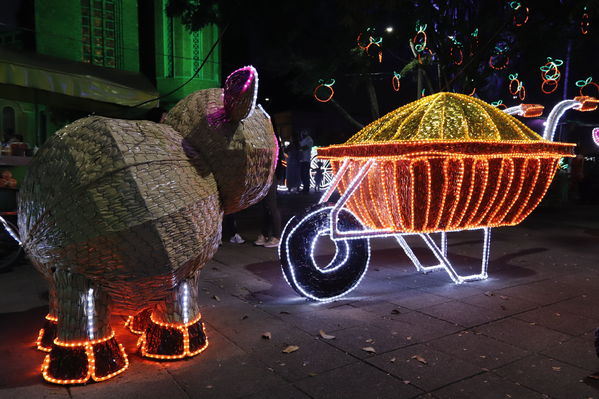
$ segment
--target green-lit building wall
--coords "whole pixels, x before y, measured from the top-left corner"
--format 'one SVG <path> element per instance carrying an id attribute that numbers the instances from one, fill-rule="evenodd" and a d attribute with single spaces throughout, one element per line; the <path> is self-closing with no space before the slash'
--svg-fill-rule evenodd
<path id="1" fill-rule="evenodd" d="M 134 72 L 139 72 L 137 0 L 35 0 L 36 49 L 38 53 L 80 62 L 90 62 L 97 65 Z M 94 55 L 97 60 L 108 58 L 110 62 L 94 62 Z"/>
<path id="2" fill-rule="evenodd" d="M 219 29 L 215 26 L 209 26 L 197 32 L 189 32 L 177 19 L 168 17 L 164 11 L 167 0 L 154 0 L 154 10 L 162 10 L 154 14 L 156 66 L 156 82 L 159 92 L 163 95 L 169 93 L 189 80 L 200 66 L 219 36 Z M 194 78 L 181 89 L 161 100 L 167 107 L 189 94 L 200 89 L 219 87 L 221 83 L 220 74 L 220 48 L 218 44 L 196 77 Z"/>
<path id="3" fill-rule="evenodd" d="M 210 26 L 198 32 L 190 32 L 175 18 L 167 17 L 165 9 L 168 0 L 33 0 L 35 6 L 21 11 L 30 13 L 31 26 L 24 29 L 31 35 L 31 44 L 28 48 L 16 40 L 23 31 L 18 29 L 4 34 L 15 38 L 9 45 L 3 41 L 1 45 L 16 51 L 32 52 L 77 63 L 81 62 L 112 70 L 119 70 L 146 75 L 150 85 L 154 85 L 161 96 L 160 105 L 167 109 L 192 92 L 202 89 L 221 86 L 220 44 L 216 45 L 213 52 L 197 75 L 192 78 L 220 35 L 217 26 Z M 39 93 L 26 87 L 14 86 L 11 95 L 0 93 L 0 111 L 6 107 L 14 110 L 15 119 L 12 130 L 33 148 L 41 146 L 48 137 L 65 124 L 90 112 L 89 107 L 85 110 L 73 107 L 73 102 L 67 107 L 59 100 L 39 100 Z M 11 167 L 20 184 L 26 172 L 26 167 Z M 0 141 L 6 141 L 2 117 L 0 118 Z M 121 107 L 119 112 L 126 117 L 128 109 Z M 100 109 L 108 103 L 97 103 Z M 183 85 L 179 90 L 173 91 Z"/>

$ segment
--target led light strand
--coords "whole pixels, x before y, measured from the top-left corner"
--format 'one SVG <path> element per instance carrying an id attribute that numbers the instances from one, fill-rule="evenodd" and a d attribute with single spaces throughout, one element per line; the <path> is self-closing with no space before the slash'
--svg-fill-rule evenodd
<path id="1" fill-rule="evenodd" d="M 563 100 L 554 106 L 554 107 L 548 116 L 547 119 L 542 137 L 546 140 L 553 141 L 556 128 L 560 119 L 563 117 L 564 113 L 570 109 L 574 109 L 582 107 L 582 102 L 575 100 Z"/>
<path id="2" fill-rule="evenodd" d="M 94 330 L 95 332 L 94 317 L 95 310 L 94 305 L 94 292 L 93 288 L 89 288 L 85 298 L 86 308 L 85 306 L 87 321 L 87 331 L 88 337 L 92 342 L 94 339 Z"/>
<path id="3" fill-rule="evenodd" d="M 580 92 L 580 96 L 585 96 L 584 92 L 583 94 L 583 89 L 587 86 L 594 86 L 596 89 L 596 93 L 595 97 L 599 97 L 599 84 L 596 84 L 598 83 L 592 81 L 592 77 L 590 75 L 587 79 L 583 80 L 579 80 L 575 83 L 577 87 L 580 87 L 579 94 Z"/>
<path id="4" fill-rule="evenodd" d="M 547 63 L 540 67 L 541 73 L 542 82 L 541 87 L 542 92 L 546 94 L 550 94 L 554 92 L 558 87 L 561 74 L 559 70 L 559 66 L 563 65 L 563 60 L 559 59 L 554 60 L 550 57 L 547 57 Z"/>
<path id="5" fill-rule="evenodd" d="M 401 74 L 394 71 L 393 73 L 392 82 L 392 87 L 394 91 L 398 92 L 400 89 L 400 84 Z"/>
<path id="6" fill-rule="evenodd" d="M 4 227 L 4 228 L 13 239 L 21 246 L 23 245 L 21 241 L 20 240 L 19 235 L 13 227 L 11 223 L 10 223 L 4 218 L 0 215 L 0 222 Z"/>
<path id="7" fill-rule="evenodd" d="M 316 301 L 323 302 L 328 302 L 333 301 L 345 295 L 350 292 L 359 285 L 367 270 L 370 258 L 370 244 L 368 239 L 366 243 L 367 258 L 363 269 L 354 284 L 347 288 L 338 295 L 326 297 L 317 296 L 314 292 L 310 291 L 310 287 L 305 287 L 298 281 L 297 272 L 298 268 L 294 263 L 290 256 L 290 242 L 294 237 L 298 229 L 315 215 L 321 212 L 332 212 L 333 206 L 328 206 L 309 213 L 298 222 L 293 219 L 288 222 L 282 234 L 282 246 L 284 246 L 284 254 L 279 250 L 281 259 L 284 259 L 288 265 L 289 275 L 292 281 L 289 281 L 287 274 L 283 273 L 289 285 L 295 289 L 303 296 Z M 349 209 L 343 209 L 357 220 L 358 220 Z M 294 227 L 287 232 L 291 223 L 296 223 Z"/>
<path id="8" fill-rule="evenodd" d="M 470 52 L 469 50 L 470 56 L 474 55 L 475 51 L 478 47 L 479 41 L 478 35 L 479 31 L 477 27 L 470 35 L 471 36 L 470 45 Z"/>
<path id="9" fill-rule="evenodd" d="M 352 290 L 359 283 L 367 266 L 355 271 L 355 277 L 341 295 L 317 295 L 309 281 L 306 285 L 298 280 L 290 243 L 300 227 L 304 233 L 315 216 L 328 218 L 328 227 L 314 230 L 308 256 L 312 267 L 324 275 L 352 263 L 349 254 L 351 240 L 366 240 L 377 237 L 394 236 L 418 270 L 425 271 L 445 269 L 455 283 L 487 278 L 491 227 L 517 224 L 534 209 L 545 193 L 559 159 L 563 156 L 570 156 L 572 145 L 545 142 L 529 136 L 522 124 L 504 116 L 500 119 L 517 132 L 518 139 L 494 140 L 429 140 L 421 138 L 424 132 L 420 123 L 414 134 L 414 126 L 409 126 L 412 132 L 406 140 L 379 141 L 368 129 L 390 130 L 396 137 L 408 119 L 405 113 L 400 125 L 393 124 L 393 115 L 386 117 L 383 127 L 373 123 L 353 137 L 363 137 L 363 142 L 332 146 L 318 151 L 319 157 L 330 160 L 336 176 L 330 190 L 338 189 L 341 195 L 336 205 L 311 212 L 300 220 L 293 219 L 285 227 L 279 253 L 283 260 L 285 280 L 301 295 L 317 300 L 332 300 Z M 447 236 L 442 234 L 440 246 L 433 240 L 429 233 L 484 229 L 481 273 L 464 276 L 458 274 L 447 257 Z M 402 237 L 410 234 L 419 234 L 438 260 L 438 265 L 422 266 Z M 317 266 L 314 255 L 317 238 L 328 234 L 335 243 L 335 257 L 323 269 Z M 533 104 L 522 104 L 516 107 L 506 108 L 506 112 L 526 116 L 538 115 L 544 107 Z M 340 217 L 349 213 L 359 224 L 340 227 Z M 596 107 L 597 99 L 577 100 L 580 109 Z M 523 97 L 524 85 L 517 81 L 511 89 Z M 491 113 L 503 114 L 484 108 L 488 115 L 486 124 L 492 124 Z M 468 146 L 474 146 L 487 152 L 468 153 Z M 464 97 L 469 103 L 478 104 L 479 100 Z M 430 109 L 425 108 L 421 120 L 425 118 Z M 326 193 L 321 200 L 330 198 L 331 191 Z M 394 152 L 401 144 L 403 153 Z M 442 174 L 436 174 L 441 162 Z M 552 68 L 549 76 L 557 78 Z M 445 125 L 443 111 L 440 124 Z M 433 101 L 443 98 L 431 96 Z M 296 244 L 304 241 L 294 238 Z M 382 152 L 388 148 L 394 148 L 388 152 Z M 317 213 L 331 212 L 322 216 Z"/>
<path id="10" fill-rule="evenodd" d="M 489 61 L 488 63 L 491 68 L 495 70 L 500 70 L 504 69 L 509 65 L 510 59 L 508 53 L 509 47 L 505 42 L 501 42 L 496 45 L 494 49 L 494 53 L 489 57 Z M 500 60 L 499 61 L 503 60 L 503 63 L 496 61 Z"/>
<path id="11" fill-rule="evenodd" d="M 491 105 L 500 109 L 507 113 L 507 106 L 505 104 L 504 105 L 502 100 L 498 100 L 496 101 L 491 103 Z M 509 114 L 511 115 L 511 113 L 508 113 Z M 516 107 L 511 107 L 514 108 Z"/>
<path id="12" fill-rule="evenodd" d="M 105 376 L 96 376 L 96 361 L 94 351 L 94 345 L 100 344 L 109 341 L 115 337 L 114 331 L 107 337 L 88 341 L 74 342 L 62 342 L 57 337 L 54 341 L 54 345 L 65 348 L 84 348 L 87 359 L 87 371 L 84 377 L 77 379 L 56 379 L 50 375 L 49 370 L 51 359 L 51 354 L 46 355 L 42 364 L 42 374 L 44 379 L 52 383 L 61 384 L 83 384 L 87 382 L 91 379 L 97 382 L 107 380 L 125 371 L 129 365 L 128 357 L 123 346 L 119 342 L 118 345 L 119 350 L 125 364 L 118 370 Z"/>
<path id="13" fill-rule="evenodd" d="M 38 333 L 38 335 L 35 344 L 37 349 L 41 351 L 47 352 L 51 352 L 51 347 L 45 347 L 42 342 L 45 334 L 46 334 L 46 332 L 45 328 L 41 328 Z M 55 325 L 57 324 L 58 318 L 49 314 L 48 313 L 45 317 L 46 320 L 51 323 Z"/>
<path id="14" fill-rule="evenodd" d="M 145 357 L 163 360 L 172 360 L 181 359 L 187 357 L 193 357 L 204 351 L 208 346 L 208 339 L 205 331 L 205 327 L 204 323 L 201 323 L 205 342 L 200 348 L 192 352 L 190 349 L 189 333 L 188 328 L 201 321 L 201 313 L 192 320 L 186 323 L 166 323 L 155 320 L 153 314 L 149 317 L 151 322 L 161 327 L 178 330 L 183 335 L 183 351 L 181 354 L 169 355 L 156 354 L 148 352 L 146 332 L 143 333 L 138 340 L 137 345 L 140 349 L 141 354 Z"/>
<path id="15" fill-rule="evenodd" d="M 458 41 L 455 37 L 456 36 L 449 36 L 452 42 L 452 46 L 450 48 L 450 57 L 455 65 L 461 65 L 463 62 L 464 57 L 463 54 L 463 49 L 462 51 L 463 46 L 461 42 Z"/>
<path id="16" fill-rule="evenodd" d="M 313 95 L 314 97 L 317 101 L 325 103 L 329 101 L 333 98 L 334 94 L 334 90 L 332 86 L 334 85 L 335 81 L 334 79 L 329 79 L 329 80 L 325 82 L 325 81 L 321 79 L 317 82 L 319 83 L 315 88 L 313 91 Z M 318 96 L 318 91 L 322 88 L 326 88 L 329 92 L 328 96 L 323 98 L 322 98 Z"/>
<path id="17" fill-rule="evenodd" d="M 527 23 L 529 16 L 529 8 L 525 6 L 522 6 L 520 2 L 516 1 L 509 2 L 509 4 L 513 11 L 513 23 L 515 27 L 520 27 Z"/>
<path id="18" fill-rule="evenodd" d="M 321 268 L 318 265 L 315 259 L 315 254 L 316 244 L 319 237 L 324 236 L 330 236 L 330 229 L 325 229 L 323 230 L 319 230 L 312 241 L 310 247 L 310 257 L 312 264 L 315 268 L 318 268 L 321 272 L 326 274 L 335 272 L 344 266 L 347 262 L 350 256 L 350 251 L 348 243 L 346 240 L 334 240 L 333 242 L 335 246 L 335 253 L 337 254 L 340 252 L 339 247 L 339 241 L 343 246 L 341 252 L 344 256 L 342 261 L 336 264 L 336 255 L 331 260 L 325 267 Z"/>
<path id="19" fill-rule="evenodd" d="M 422 24 L 419 22 L 417 22 L 415 27 L 416 33 L 412 40 L 414 47 L 415 51 L 419 53 L 424 51 L 427 46 L 427 37 L 426 32 L 427 24 Z"/>
<path id="20" fill-rule="evenodd" d="M 133 333 L 137 335 L 139 335 L 143 333 L 143 331 L 135 330 L 133 326 L 134 324 L 135 316 L 130 316 L 132 315 L 128 316 L 124 326 L 130 330 Z"/>
<path id="21" fill-rule="evenodd" d="M 592 137 L 594 142 L 598 147 L 599 145 L 599 127 L 595 127 L 597 128 L 593 128 L 592 133 Z"/>
<path id="22" fill-rule="evenodd" d="M 361 32 L 357 38 L 357 43 L 358 47 L 371 57 L 375 57 L 375 55 L 371 55 L 371 49 L 373 46 L 377 48 L 376 53 L 376 57 L 382 63 L 382 46 L 381 46 L 383 39 L 382 37 L 375 37 L 368 33 L 368 44 L 363 44 L 364 41 L 362 37 L 364 32 Z M 366 32 L 374 32 L 374 28 L 368 28 Z"/>
<path id="23" fill-rule="evenodd" d="M 189 289 L 188 284 L 187 282 L 183 282 L 182 307 L 183 319 L 184 323 L 188 323 L 189 321 Z"/>
<path id="24" fill-rule="evenodd" d="M 515 96 L 517 95 L 520 100 L 524 100 L 526 96 L 526 91 L 523 82 L 518 79 L 518 74 L 516 73 L 514 74 L 510 74 L 509 77 L 510 81 L 509 86 L 509 91 L 511 95 Z"/>
<path id="25" fill-rule="evenodd" d="M 585 6 L 583 10 L 583 13 L 581 17 L 580 26 L 580 30 L 583 35 L 587 35 L 589 33 L 590 25 L 590 17 L 587 11 L 587 6 Z"/>

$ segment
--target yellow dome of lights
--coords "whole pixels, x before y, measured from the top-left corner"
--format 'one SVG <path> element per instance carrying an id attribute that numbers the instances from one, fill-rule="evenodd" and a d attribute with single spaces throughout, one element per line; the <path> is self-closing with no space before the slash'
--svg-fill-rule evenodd
<path id="1" fill-rule="evenodd" d="M 362 129 L 345 143 L 318 148 L 318 157 L 330 160 L 334 174 L 341 173 L 337 188 L 342 195 L 348 191 L 352 193 L 346 205 L 367 228 L 398 232 L 432 232 L 518 224 L 536 207 L 549 187 L 560 158 L 573 156 L 574 144 L 552 142 L 542 138 L 515 118 L 484 102 L 466 95 L 453 93 L 438 93 L 420 99 L 391 112 Z M 360 175 L 362 168 L 368 166 L 368 174 Z"/>
<path id="2" fill-rule="evenodd" d="M 533 140 L 543 140 L 540 136 L 516 119 L 485 102 L 467 95 L 455 93 L 443 92 L 427 96 L 399 108 L 391 112 L 370 124 L 351 137 L 345 144 L 365 144 L 369 142 L 421 140 L 472 140 L 495 141 L 518 140 L 526 141 Z"/>

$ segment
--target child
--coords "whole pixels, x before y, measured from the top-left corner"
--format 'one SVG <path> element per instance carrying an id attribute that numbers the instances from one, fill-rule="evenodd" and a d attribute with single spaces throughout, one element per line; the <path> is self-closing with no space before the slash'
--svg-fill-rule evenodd
<path id="1" fill-rule="evenodd" d="M 321 192 L 320 191 L 320 190 L 323 178 L 324 170 L 322 166 L 323 165 L 322 161 L 318 161 L 317 164 L 317 168 L 314 168 L 315 173 L 314 177 L 315 185 L 315 191 Z"/>

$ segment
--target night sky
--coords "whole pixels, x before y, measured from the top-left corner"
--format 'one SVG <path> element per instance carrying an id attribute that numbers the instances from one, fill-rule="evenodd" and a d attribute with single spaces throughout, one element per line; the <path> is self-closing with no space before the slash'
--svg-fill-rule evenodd
<path id="1" fill-rule="evenodd" d="M 432 65 L 424 65 L 435 91 L 454 91 L 470 94 L 469 80 L 474 78 L 477 96 L 488 102 L 500 100 L 509 106 L 521 103 L 508 93 L 509 75 L 517 72 L 526 89 L 525 103 L 541 103 L 548 109 L 566 96 L 570 98 L 579 92 L 574 82 L 593 76 L 599 83 L 599 40 L 598 1 L 521 1 L 519 18 L 524 19 L 523 9 L 528 8 L 528 20 L 520 28 L 514 25 L 514 11 L 506 1 L 453 0 L 441 2 L 431 1 L 322 2 L 310 1 L 290 5 L 261 1 L 252 2 L 253 10 L 233 16 L 223 39 L 222 64 L 224 76 L 237 67 L 251 63 L 260 71 L 260 100 L 270 112 L 295 109 L 338 115 L 332 105 L 319 103 L 312 98 L 312 91 L 320 79 L 335 78 L 335 99 L 358 121 L 365 124 L 373 120 L 365 80 L 370 79 L 374 87 L 382 115 L 417 98 L 416 71 L 412 70 L 402 78 L 400 92 L 392 91 L 391 80 L 394 71 L 398 72 L 414 58 L 408 43 L 415 33 L 415 21 L 427 24 L 428 43 L 435 56 Z M 548 57 L 563 60 L 558 90 L 549 95 L 541 93 L 541 67 Z M 568 141 L 578 141 L 590 148 L 585 141 L 588 134 L 577 134 L 577 130 L 589 130 L 588 124 L 599 123 L 598 113 L 570 112 L 568 118 L 579 123 L 568 127 Z M 381 38 L 382 63 L 357 48 L 357 36 L 369 27 L 373 29 L 375 39 Z M 508 45 L 509 64 L 504 70 L 493 71 L 488 65 L 489 56 L 500 42 Z M 465 55 L 461 66 L 452 65 L 447 54 L 450 48 L 448 36 L 455 36 L 462 44 Z M 478 28 L 478 41 L 474 57 L 467 54 L 471 39 L 468 34 Z M 585 4 L 590 21 L 589 34 L 580 33 L 580 24 Z M 440 84 L 436 71 L 437 53 L 441 64 L 450 66 L 445 68 L 446 80 Z M 598 95 L 596 88 L 588 86 L 584 92 L 591 95 Z M 537 131 L 542 121 L 531 121 L 531 127 Z M 385 31 L 386 27 L 394 27 L 392 32 Z"/>

